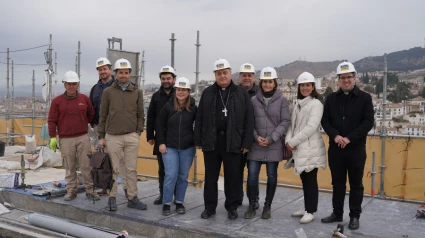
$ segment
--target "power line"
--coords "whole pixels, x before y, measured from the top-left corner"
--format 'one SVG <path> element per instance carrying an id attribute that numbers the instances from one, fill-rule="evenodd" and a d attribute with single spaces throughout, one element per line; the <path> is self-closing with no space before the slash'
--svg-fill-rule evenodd
<path id="1" fill-rule="evenodd" d="M 43 66 L 48 65 L 46 63 L 40 64 L 16 64 L 16 63 L 13 65 L 19 65 L 34 66 Z M 6 64 L 8 63 L 0 62 L 0 64 Z"/>
<path id="2" fill-rule="evenodd" d="M 47 46 L 49 46 L 49 44 L 45 44 L 47 45 L 43 45 L 30 48 L 22 49 L 17 50 L 9 51 L 10 53 L 13 52 L 17 52 L 29 50 L 35 49 Z M 6 52 L 0 52 L 1 53 L 8 53 Z"/>

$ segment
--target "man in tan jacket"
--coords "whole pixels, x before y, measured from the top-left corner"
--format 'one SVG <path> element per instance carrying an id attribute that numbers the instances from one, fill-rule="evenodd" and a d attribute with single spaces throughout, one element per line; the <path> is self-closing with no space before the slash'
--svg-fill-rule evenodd
<path id="1" fill-rule="evenodd" d="M 119 173 L 120 159 L 122 153 L 124 153 L 124 160 L 127 177 L 127 188 L 128 202 L 127 207 L 145 211 L 148 207 L 137 199 L 137 174 L 136 170 L 140 135 L 143 130 L 144 122 L 144 108 L 142 91 L 134 84 L 129 81 L 131 70 L 131 66 L 129 61 L 125 59 L 120 59 L 116 61 L 114 69 L 116 80 L 112 85 L 104 90 L 102 96 L 100 110 L 100 116 L 98 128 L 99 138 L 99 147 L 107 146 L 112 163 L 113 173 L 113 185 L 109 197 L 108 205 L 110 211 L 117 211 L 116 201 L 117 189 L 117 177 Z"/>

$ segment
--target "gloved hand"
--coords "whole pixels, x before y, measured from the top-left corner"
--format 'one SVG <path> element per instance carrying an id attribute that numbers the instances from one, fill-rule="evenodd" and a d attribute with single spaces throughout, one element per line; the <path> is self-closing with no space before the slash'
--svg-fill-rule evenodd
<path id="1" fill-rule="evenodd" d="M 57 147 L 58 143 L 56 138 L 51 138 L 49 144 L 49 148 L 55 152 L 56 152 Z"/>

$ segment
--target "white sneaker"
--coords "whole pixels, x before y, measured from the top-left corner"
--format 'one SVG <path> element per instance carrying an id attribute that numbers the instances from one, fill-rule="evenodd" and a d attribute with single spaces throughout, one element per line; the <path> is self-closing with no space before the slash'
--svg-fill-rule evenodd
<path id="1" fill-rule="evenodd" d="M 304 216 L 301 218 L 300 223 L 302 224 L 306 224 L 312 222 L 314 219 L 314 214 L 305 212 Z"/>
<path id="2" fill-rule="evenodd" d="M 298 211 L 297 211 L 291 214 L 292 217 L 303 217 L 306 212 L 305 210 L 300 210 Z"/>

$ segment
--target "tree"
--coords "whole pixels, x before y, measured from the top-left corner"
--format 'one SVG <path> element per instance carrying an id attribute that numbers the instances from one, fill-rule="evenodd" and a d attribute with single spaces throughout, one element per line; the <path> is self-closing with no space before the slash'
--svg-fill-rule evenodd
<path id="1" fill-rule="evenodd" d="M 398 84 L 399 82 L 398 74 L 397 73 L 393 73 L 391 72 L 387 74 L 387 85 L 392 86 Z"/>
<path id="2" fill-rule="evenodd" d="M 322 96 L 323 96 L 323 103 L 324 103 L 327 97 L 328 96 L 333 93 L 333 92 L 332 88 L 328 86 L 325 90 L 325 91 Z"/>
<path id="3" fill-rule="evenodd" d="M 395 90 L 391 92 L 388 96 L 388 100 L 389 100 L 395 103 L 399 103 L 403 100 L 405 100 L 411 97 L 412 95 L 410 92 L 409 87 L 406 83 L 402 82 L 398 83 L 397 82 L 396 88 Z"/>
<path id="4" fill-rule="evenodd" d="M 372 74 L 370 81 L 371 84 L 376 85 L 377 84 L 379 79 L 378 78 L 377 76 L 373 75 Z"/>
<path id="5" fill-rule="evenodd" d="M 360 75 L 360 81 L 364 83 L 365 84 L 369 84 L 369 80 L 370 80 L 368 73 L 366 72 L 367 73 L 363 73 L 361 77 Z"/>
<path id="6" fill-rule="evenodd" d="M 425 98 L 425 86 L 424 88 L 420 94 L 421 97 Z"/>
<path id="7" fill-rule="evenodd" d="M 374 93 L 375 91 L 374 87 L 372 85 L 368 85 L 364 87 L 364 91 L 371 93 Z"/>

